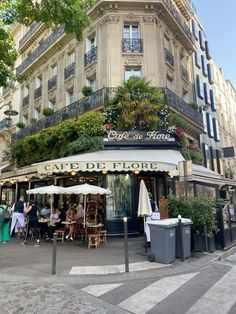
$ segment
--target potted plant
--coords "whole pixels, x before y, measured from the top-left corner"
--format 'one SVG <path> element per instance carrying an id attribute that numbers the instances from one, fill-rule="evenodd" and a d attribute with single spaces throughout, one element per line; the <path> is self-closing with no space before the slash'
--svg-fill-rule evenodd
<path id="1" fill-rule="evenodd" d="M 54 112 L 55 111 L 51 108 L 47 107 L 43 109 L 43 115 L 46 117 L 52 115 Z"/>
<path id="2" fill-rule="evenodd" d="M 85 86 L 82 88 L 82 92 L 84 96 L 88 96 L 92 94 L 93 92 L 93 90 L 91 86 Z"/>
<path id="3" fill-rule="evenodd" d="M 25 125 L 24 123 L 19 121 L 16 125 L 18 128 L 22 129 L 26 126 Z"/>

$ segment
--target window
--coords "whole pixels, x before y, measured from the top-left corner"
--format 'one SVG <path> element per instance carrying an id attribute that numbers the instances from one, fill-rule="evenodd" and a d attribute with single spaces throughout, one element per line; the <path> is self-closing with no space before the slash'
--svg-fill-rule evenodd
<path id="1" fill-rule="evenodd" d="M 201 109 L 202 113 L 203 121 L 204 132 L 206 135 L 207 131 L 207 125 L 206 112 L 202 110 Z"/>
<path id="2" fill-rule="evenodd" d="M 132 76 L 142 77 L 141 76 L 141 68 L 139 67 L 126 67 L 125 70 L 125 81 L 126 81 Z"/>
<path id="3" fill-rule="evenodd" d="M 203 34 L 202 31 L 199 31 L 199 43 L 202 50 L 205 51 L 205 39 Z"/>
<path id="4" fill-rule="evenodd" d="M 210 100 L 210 96 L 208 87 L 207 83 L 204 83 L 204 94 L 205 104 L 210 105 L 211 104 Z"/>
<path id="5" fill-rule="evenodd" d="M 197 84 L 197 90 L 198 96 L 199 98 L 204 99 L 204 94 L 203 83 L 202 79 L 198 74 L 196 78 Z"/>
<path id="6" fill-rule="evenodd" d="M 35 109 L 34 112 L 34 118 L 37 120 L 41 119 L 40 118 L 40 111 L 37 109 Z"/>
<path id="7" fill-rule="evenodd" d="M 92 37 L 90 37 L 86 39 L 86 52 L 88 52 L 95 48 L 96 46 L 96 37 L 94 36 Z"/>
<path id="8" fill-rule="evenodd" d="M 125 39 L 139 39 L 140 37 L 139 31 L 139 27 L 138 24 L 130 24 L 126 23 L 128 24 L 124 24 L 123 35 Z"/>
<path id="9" fill-rule="evenodd" d="M 212 117 L 209 113 L 206 113 L 207 121 L 208 136 L 211 138 L 215 137 L 214 136 L 214 131 Z"/>
<path id="10" fill-rule="evenodd" d="M 195 21 L 193 19 L 192 22 L 192 32 L 195 39 L 198 40 L 197 25 Z"/>
<path id="11" fill-rule="evenodd" d="M 93 79 L 87 79 L 87 85 L 91 87 L 92 87 L 93 92 L 96 91 L 96 78 L 91 78 Z"/>
<path id="12" fill-rule="evenodd" d="M 54 110 L 55 110 L 56 105 L 56 101 L 54 100 L 49 100 L 48 105 L 48 107 Z"/>
<path id="13" fill-rule="evenodd" d="M 202 68 L 202 72 L 205 77 L 207 77 L 208 73 L 207 71 L 207 67 L 205 57 L 204 55 L 201 55 L 201 60 Z"/>
<path id="14" fill-rule="evenodd" d="M 55 64 L 51 66 L 51 78 L 57 75 L 57 64 Z"/>
<path id="15" fill-rule="evenodd" d="M 215 117 L 214 119 L 213 117 L 212 122 L 213 122 L 214 136 L 215 141 L 219 142 L 220 140 L 220 136 L 218 122 Z"/>
<path id="16" fill-rule="evenodd" d="M 24 96 L 25 97 L 27 97 L 29 94 L 29 85 L 25 85 L 27 86 L 24 86 L 24 92 L 23 90 Z"/>
<path id="17" fill-rule="evenodd" d="M 208 79 L 210 84 L 213 84 L 214 82 L 213 74 L 211 64 L 208 63 L 207 65 Z"/>
<path id="18" fill-rule="evenodd" d="M 66 106 L 67 106 L 73 103 L 73 90 L 69 91 L 66 91 Z"/>
<path id="19" fill-rule="evenodd" d="M 211 58 L 211 56 L 209 48 L 208 41 L 205 41 L 205 44 L 206 56 L 209 61 Z"/>
<path id="20" fill-rule="evenodd" d="M 120 219 L 124 217 L 132 217 L 132 204 L 131 195 L 132 197 L 131 190 L 131 176 L 128 174 L 108 174 L 106 178 L 107 180 L 107 185 L 109 189 L 112 193 L 106 196 L 106 216 L 107 220 Z"/>
<path id="21" fill-rule="evenodd" d="M 26 126 L 28 123 L 28 116 L 23 115 L 22 120 L 22 121 Z"/>
<path id="22" fill-rule="evenodd" d="M 41 75 L 35 78 L 35 89 L 36 89 L 42 86 L 42 76 Z"/>
<path id="23" fill-rule="evenodd" d="M 75 52 L 74 51 L 70 53 L 67 55 L 67 65 L 70 65 L 75 62 Z"/>
<path id="24" fill-rule="evenodd" d="M 218 150 L 216 150 L 216 160 L 217 172 L 220 173 L 221 173 L 221 168 L 220 155 L 220 151 Z"/>
<path id="25" fill-rule="evenodd" d="M 213 90 L 210 90 L 210 97 L 211 109 L 214 113 L 216 111 L 216 107 L 214 94 Z"/>
<path id="26" fill-rule="evenodd" d="M 165 35 L 164 38 L 164 48 L 165 48 L 169 50 L 170 50 L 170 41 Z"/>
<path id="27" fill-rule="evenodd" d="M 199 68 L 201 68 L 201 62 L 200 55 L 198 51 L 195 51 L 194 55 L 195 57 L 195 65 Z"/>
<path id="28" fill-rule="evenodd" d="M 210 167 L 210 168 L 213 172 L 215 170 L 214 165 L 214 154 L 215 156 L 214 152 L 215 153 L 212 147 L 210 145 L 209 156 L 210 154 L 209 158 L 210 157 L 209 159 L 210 163 L 209 161 Z"/>
<path id="29" fill-rule="evenodd" d="M 207 144 L 203 143 L 202 145 L 202 149 L 204 160 L 204 166 L 208 168 L 209 168 L 209 149 Z"/>

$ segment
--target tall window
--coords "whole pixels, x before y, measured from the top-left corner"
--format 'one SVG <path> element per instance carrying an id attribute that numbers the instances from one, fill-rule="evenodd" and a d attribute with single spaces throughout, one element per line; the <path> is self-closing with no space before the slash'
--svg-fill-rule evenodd
<path id="1" fill-rule="evenodd" d="M 69 90 L 71 91 L 66 91 L 66 106 L 71 105 L 69 104 L 73 103 L 73 98 L 74 98 L 73 94 L 73 90 Z"/>
<path id="2" fill-rule="evenodd" d="M 57 64 L 55 64 L 51 66 L 51 77 L 53 77 L 57 75 Z"/>
<path id="3" fill-rule="evenodd" d="M 55 110 L 56 105 L 56 101 L 54 100 L 49 100 L 48 105 L 48 107 L 54 110 Z"/>
<path id="4" fill-rule="evenodd" d="M 94 36 L 92 37 L 87 38 L 86 43 L 86 52 L 88 52 L 92 50 L 92 49 L 96 47 L 96 37 Z"/>
<path id="5" fill-rule="evenodd" d="M 93 91 L 96 91 L 96 78 L 95 77 L 91 79 L 87 79 L 87 85 L 91 87 Z"/>
<path id="6" fill-rule="evenodd" d="M 27 85 L 25 86 L 24 87 L 24 91 L 23 94 L 24 92 L 24 97 L 27 97 L 29 94 L 29 86 Z"/>
<path id="7" fill-rule="evenodd" d="M 131 188 L 131 178 L 129 174 L 107 174 L 107 185 L 112 193 L 109 195 L 107 195 L 106 202 L 106 219 L 109 220 L 119 219 L 125 217 L 132 217 Z"/>
<path id="8" fill-rule="evenodd" d="M 132 76 L 142 77 L 141 76 L 141 68 L 139 67 L 125 67 L 125 81 L 126 81 Z"/>
<path id="9" fill-rule="evenodd" d="M 70 53 L 67 55 L 67 65 L 69 65 L 75 62 L 75 52 L 74 51 Z"/>
<path id="10" fill-rule="evenodd" d="M 42 76 L 40 75 L 41 76 L 37 76 L 35 79 L 35 89 L 36 89 L 42 86 Z"/>
<path id="11" fill-rule="evenodd" d="M 37 109 L 35 109 L 34 112 L 34 118 L 37 120 L 41 119 L 40 118 L 40 111 Z"/>
<path id="12" fill-rule="evenodd" d="M 139 39 L 140 37 L 139 31 L 139 27 L 138 24 L 130 24 L 126 23 L 128 24 L 124 24 L 123 35 L 125 39 Z"/>
<path id="13" fill-rule="evenodd" d="M 202 99 L 204 99 L 204 91 L 202 78 L 198 75 L 196 77 L 197 89 L 198 97 Z"/>

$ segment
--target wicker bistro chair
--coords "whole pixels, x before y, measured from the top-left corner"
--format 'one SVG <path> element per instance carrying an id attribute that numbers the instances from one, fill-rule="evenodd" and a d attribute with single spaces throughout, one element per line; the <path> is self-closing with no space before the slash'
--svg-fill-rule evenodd
<path id="1" fill-rule="evenodd" d="M 57 235 L 57 240 L 61 240 L 62 243 L 64 243 L 65 231 L 65 229 L 63 228 L 59 228 L 61 229 L 56 229 L 55 232 Z"/>

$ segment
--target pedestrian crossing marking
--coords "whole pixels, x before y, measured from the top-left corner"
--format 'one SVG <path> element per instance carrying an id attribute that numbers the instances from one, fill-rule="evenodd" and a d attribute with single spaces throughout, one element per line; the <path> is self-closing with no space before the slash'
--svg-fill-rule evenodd
<path id="1" fill-rule="evenodd" d="M 124 273 L 125 271 L 125 266 L 126 265 L 123 264 L 119 265 L 113 265 L 93 266 L 88 266 L 72 267 L 69 273 L 71 275 L 104 275 L 118 273 Z M 132 272 L 140 271 L 144 270 L 160 268 L 170 266 L 169 264 L 153 263 L 151 263 L 148 261 L 144 262 L 129 263 L 129 271 Z"/>
<path id="2" fill-rule="evenodd" d="M 122 283 L 118 284 L 104 284 L 94 285 L 90 285 L 82 289 L 81 290 L 94 296 L 98 297 L 118 287 L 122 285 Z"/>
<path id="3" fill-rule="evenodd" d="M 236 279 L 236 267 L 234 267 L 227 273 L 214 285 L 190 308 L 186 314 L 216 314 L 214 313 L 221 314 L 229 313 L 228 312 L 235 303 Z"/>
<path id="4" fill-rule="evenodd" d="M 157 281 L 120 303 L 117 305 L 120 307 L 135 314 L 143 314 L 151 309 L 176 290 L 181 286 L 194 277 L 199 273 L 197 271 L 196 273 L 192 273 L 163 278 Z"/>

